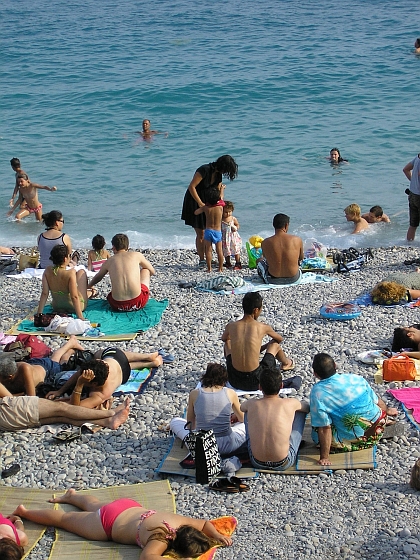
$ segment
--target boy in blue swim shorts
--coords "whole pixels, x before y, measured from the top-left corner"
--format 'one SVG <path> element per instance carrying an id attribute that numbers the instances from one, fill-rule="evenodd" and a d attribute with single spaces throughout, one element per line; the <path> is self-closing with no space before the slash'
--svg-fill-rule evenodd
<path id="1" fill-rule="evenodd" d="M 203 206 L 197 209 L 194 213 L 197 215 L 204 213 L 206 218 L 206 228 L 204 234 L 204 245 L 207 268 L 207 272 L 211 272 L 212 256 L 212 246 L 215 245 L 219 265 L 218 272 L 222 272 L 224 260 L 222 246 L 222 231 L 221 233 L 223 209 L 225 204 L 223 200 L 221 200 L 221 190 L 222 186 L 220 183 L 219 187 L 210 188 L 207 195 L 207 203 Z"/>

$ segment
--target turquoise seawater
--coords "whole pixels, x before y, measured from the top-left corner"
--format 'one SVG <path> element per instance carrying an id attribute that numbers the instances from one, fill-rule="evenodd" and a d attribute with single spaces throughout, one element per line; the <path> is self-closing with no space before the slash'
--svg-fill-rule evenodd
<path id="1" fill-rule="evenodd" d="M 127 232 L 134 247 L 192 247 L 194 232 L 180 221 L 182 198 L 196 168 L 228 152 L 239 163 L 239 177 L 227 186 L 225 199 L 233 200 L 244 240 L 252 234 L 270 235 L 272 216 L 279 211 L 291 215 L 291 231 L 323 241 L 326 245 L 342 247 L 351 245 L 378 246 L 404 243 L 408 222 L 407 198 L 403 190 L 409 186 L 401 168 L 420 151 L 418 136 L 418 84 L 420 57 L 413 55 L 413 42 L 419 34 L 419 4 L 405 0 L 356 0 L 347 4 L 334 1 L 214 0 L 208 4 L 190 0 L 51 1 L 5 0 L 0 4 L 0 149 L 0 203 L 4 213 L 0 221 L 0 244 L 32 245 L 42 228 L 32 217 L 19 224 L 5 217 L 14 182 L 9 160 L 16 155 L 34 183 L 58 186 L 57 193 L 40 192 L 45 211 L 60 209 L 65 217 L 65 231 L 72 237 L 74 247 L 89 247 L 92 236 L 101 232 L 109 242 L 114 232 Z M 392 218 L 392 224 L 374 226 L 364 235 L 349 237 L 350 225 L 345 222 L 343 208 L 354 201 L 365 211 L 379 203 Z M 170 132 L 145 143 L 137 133 L 144 117 L 151 120 L 153 129 Z M 334 170 L 325 158 L 335 145 L 350 163 Z"/>

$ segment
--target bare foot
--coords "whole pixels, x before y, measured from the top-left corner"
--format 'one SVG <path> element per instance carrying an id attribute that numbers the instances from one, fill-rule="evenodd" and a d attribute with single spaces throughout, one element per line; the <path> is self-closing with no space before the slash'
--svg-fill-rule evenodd
<path id="1" fill-rule="evenodd" d="M 25 517 L 25 512 L 26 514 L 27 510 L 21 503 L 15 510 L 12 515 L 16 515 L 20 517 Z"/>
<path id="2" fill-rule="evenodd" d="M 118 407 L 115 409 L 116 413 L 111 417 L 106 420 L 106 427 L 111 428 L 109 429 L 116 430 L 120 426 L 128 419 L 130 408 L 130 401 L 128 397 L 124 403 L 123 408 Z"/>
<path id="3" fill-rule="evenodd" d="M 84 350 L 84 348 L 80 343 L 78 339 L 77 339 L 75 335 L 71 335 L 68 341 L 68 345 L 69 344 L 71 343 L 71 348 L 74 349 Z"/>
<path id="4" fill-rule="evenodd" d="M 76 494 L 76 490 L 72 488 L 71 488 L 66 491 L 66 493 L 62 495 L 55 498 L 52 498 L 48 500 L 51 503 L 68 503 L 68 500 L 71 500 L 72 496 Z"/>
<path id="5" fill-rule="evenodd" d="M 163 363 L 163 357 L 160 355 L 157 356 L 157 357 L 150 361 L 153 367 L 158 367 L 162 365 Z"/>
<path id="6" fill-rule="evenodd" d="M 294 369 L 295 365 L 293 360 L 292 359 L 288 359 L 288 362 L 285 364 L 282 363 L 282 371 L 289 371 Z"/>

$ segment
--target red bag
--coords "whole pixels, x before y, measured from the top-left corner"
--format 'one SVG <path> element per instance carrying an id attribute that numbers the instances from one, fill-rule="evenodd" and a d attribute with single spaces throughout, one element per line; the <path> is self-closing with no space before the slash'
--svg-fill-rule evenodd
<path id="1" fill-rule="evenodd" d="M 415 380 L 416 376 L 416 368 L 414 363 L 412 359 L 407 356 L 403 356 L 395 356 L 389 359 L 383 361 L 383 377 L 384 381 L 394 381 Z"/>
<path id="2" fill-rule="evenodd" d="M 30 356 L 27 358 L 42 358 L 50 356 L 51 351 L 50 347 L 43 342 L 39 340 L 36 336 L 28 334 L 19 334 L 16 339 L 15 342 L 7 344 L 4 348 L 4 351 L 14 351 L 17 347 L 16 343 L 21 343 L 24 348 L 30 348 L 31 350 Z"/>

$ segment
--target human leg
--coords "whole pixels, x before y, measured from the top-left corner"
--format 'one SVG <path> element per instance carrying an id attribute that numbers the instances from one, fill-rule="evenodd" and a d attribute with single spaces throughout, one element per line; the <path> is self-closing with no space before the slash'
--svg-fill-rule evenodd
<path id="1" fill-rule="evenodd" d="M 14 514 L 39 524 L 61 528 L 90 540 L 105 541 L 109 540 L 104 530 L 99 516 L 96 511 L 65 512 L 59 509 L 57 510 L 46 509 L 36 510 L 27 510 L 23 505 L 19 505 Z"/>
<path id="2" fill-rule="evenodd" d="M 115 430 L 127 420 L 129 414 L 130 406 L 129 398 L 125 402 L 114 409 L 106 410 L 89 409 L 85 407 L 75 406 L 59 401 L 51 401 L 47 399 L 38 399 L 39 417 L 40 424 L 66 423 L 71 424 L 76 426 L 80 426 L 87 422 L 89 422 Z"/>
<path id="3" fill-rule="evenodd" d="M 210 241 L 204 240 L 204 244 L 205 256 L 207 267 L 207 272 L 211 272 L 212 268 L 212 244 Z"/>
<path id="4" fill-rule="evenodd" d="M 412 226 L 409 226 L 407 233 L 407 241 L 414 241 L 417 228 Z"/>
<path id="5" fill-rule="evenodd" d="M 204 229 L 195 228 L 194 229 L 196 233 L 196 239 L 195 244 L 196 242 L 196 248 L 199 258 L 200 261 L 204 260 Z"/>
<path id="6" fill-rule="evenodd" d="M 81 301 L 82 310 L 86 309 L 88 298 L 93 293 L 91 288 L 88 293 L 87 285 L 88 287 L 88 281 L 86 273 L 83 269 L 76 272 L 76 278 L 78 290 L 84 301 L 84 305 Z"/>
<path id="7" fill-rule="evenodd" d="M 66 491 L 66 493 L 64 494 L 48 500 L 52 503 L 64 503 L 72 505 L 83 511 L 95 512 L 101 507 L 107 504 L 107 502 L 101 502 L 95 497 L 91 495 L 85 494 L 78 494 L 75 489 L 71 488 Z"/>
<path id="8" fill-rule="evenodd" d="M 174 434 L 177 438 L 178 437 L 182 442 L 188 434 L 190 430 L 185 429 L 186 424 L 186 420 L 184 418 L 178 417 L 174 417 L 170 422 L 170 429 Z"/>
<path id="9" fill-rule="evenodd" d="M 84 350 L 84 347 L 80 343 L 77 338 L 73 335 L 71 335 L 68 341 L 62 346 L 53 353 L 51 357 L 52 360 L 59 363 L 66 363 L 71 355 L 73 354 L 75 349 Z"/>
<path id="10" fill-rule="evenodd" d="M 222 241 L 220 241 L 215 244 L 219 267 L 218 269 L 218 272 L 222 272 L 223 270 L 223 266 L 224 258 L 222 248 Z"/>
<path id="11" fill-rule="evenodd" d="M 148 354 L 124 351 L 124 355 L 125 354 L 130 365 L 131 369 L 137 369 L 157 367 L 161 366 L 163 362 L 162 356 L 157 352 L 152 353 Z"/>
<path id="12" fill-rule="evenodd" d="M 26 208 L 21 210 L 15 215 L 16 220 L 20 220 L 30 215 L 30 213 Z"/>
<path id="13" fill-rule="evenodd" d="M 415 237 L 416 230 L 420 223 L 420 195 L 413 194 L 410 190 L 408 201 L 409 199 L 409 227 L 407 233 L 407 241 L 413 241 Z"/>
<path id="14" fill-rule="evenodd" d="M 306 413 L 301 411 L 296 411 L 293 423 L 290 437 L 289 442 L 289 453 L 288 457 L 290 462 L 290 466 L 294 464 L 296 461 L 297 456 L 302 437 L 306 419 Z"/>
<path id="15" fill-rule="evenodd" d="M 268 344 L 266 353 L 273 354 L 282 364 L 282 371 L 286 371 L 292 369 L 293 369 L 294 365 L 293 360 L 287 357 L 282 348 L 278 343 L 272 340 Z M 275 351 L 277 346 L 277 351 Z"/>

